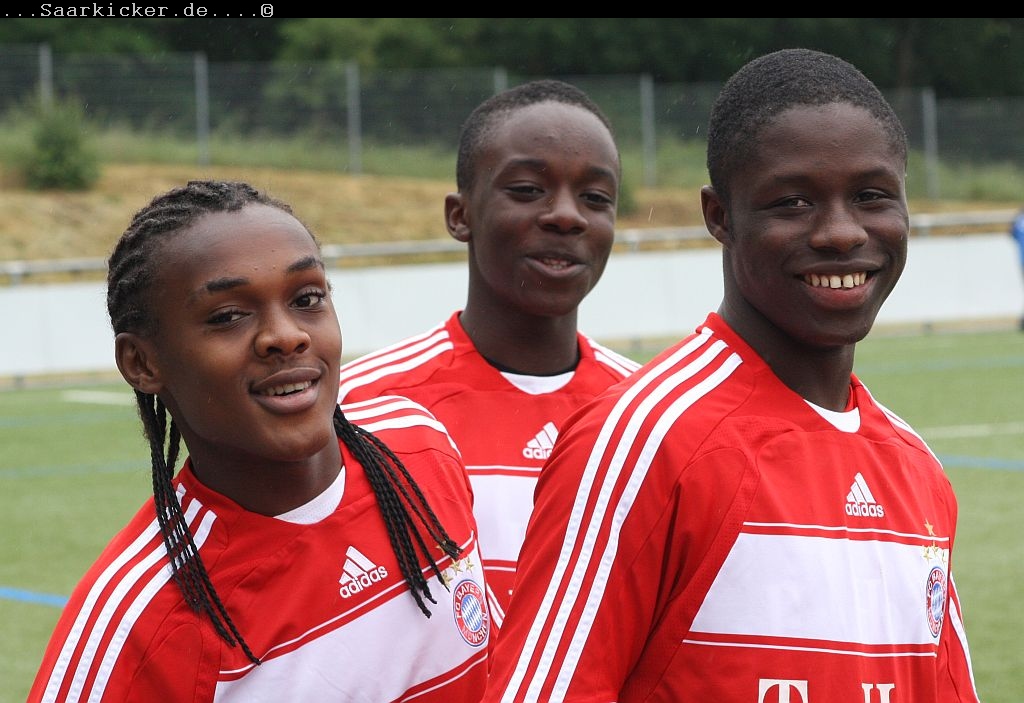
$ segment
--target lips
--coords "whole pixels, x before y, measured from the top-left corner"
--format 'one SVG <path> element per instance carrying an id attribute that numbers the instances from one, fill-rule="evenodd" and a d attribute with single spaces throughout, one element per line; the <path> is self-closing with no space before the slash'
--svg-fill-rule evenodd
<path id="1" fill-rule="evenodd" d="M 559 271 L 569 269 L 575 266 L 582 265 L 582 261 L 574 256 L 559 252 L 546 252 L 529 255 L 529 258 L 537 262 L 545 267 L 554 271 Z"/>
<path id="2" fill-rule="evenodd" d="M 302 392 L 315 385 L 321 375 L 320 369 L 309 367 L 300 367 L 277 371 L 259 382 L 252 385 L 250 390 L 253 394 L 268 397 L 275 397 L 291 395 Z"/>
<path id="3" fill-rule="evenodd" d="M 818 274 L 815 273 L 803 275 L 803 281 L 808 285 L 818 288 L 843 289 L 851 289 L 864 285 L 867 279 L 867 272 L 861 270 L 860 272 L 848 273 Z"/>
<path id="4" fill-rule="evenodd" d="M 274 386 L 259 391 L 257 394 L 267 396 L 281 396 L 303 391 L 314 384 L 310 381 L 307 382 L 283 384 L 278 386 Z"/>

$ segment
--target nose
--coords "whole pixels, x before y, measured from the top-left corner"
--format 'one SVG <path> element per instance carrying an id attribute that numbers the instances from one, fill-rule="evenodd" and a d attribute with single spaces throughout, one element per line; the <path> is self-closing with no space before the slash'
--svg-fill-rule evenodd
<path id="1" fill-rule="evenodd" d="M 828 207 L 820 218 L 815 222 L 810 244 L 814 248 L 831 250 L 842 253 L 851 251 L 865 244 L 868 239 L 868 231 L 855 210 L 844 203 Z"/>
<path id="2" fill-rule="evenodd" d="M 311 340 L 309 333 L 298 323 L 289 310 L 277 310 L 267 312 L 264 316 L 256 335 L 254 346 L 257 356 L 264 357 L 277 354 L 289 355 L 302 352 L 309 348 Z"/>
<path id="3" fill-rule="evenodd" d="M 575 194 L 564 189 L 555 192 L 546 200 L 546 206 L 539 219 L 541 226 L 549 230 L 567 234 L 577 234 L 583 232 L 588 225 L 588 221 L 581 210 L 582 204 Z"/>

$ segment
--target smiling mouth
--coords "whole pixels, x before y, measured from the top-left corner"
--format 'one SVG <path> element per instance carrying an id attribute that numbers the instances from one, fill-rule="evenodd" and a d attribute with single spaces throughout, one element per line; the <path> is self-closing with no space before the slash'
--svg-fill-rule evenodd
<path id="1" fill-rule="evenodd" d="M 578 262 L 570 259 L 559 257 L 555 257 L 537 256 L 539 257 L 534 257 L 537 261 L 552 269 L 561 270 L 569 268 L 576 265 Z"/>
<path id="2" fill-rule="evenodd" d="M 258 395 L 269 396 L 282 396 L 300 392 L 310 388 L 313 384 L 312 380 L 300 383 L 292 383 L 275 386 L 269 388 L 258 392 Z"/>
<path id="3" fill-rule="evenodd" d="M 822 275 L 814 274 L 808 274 L 803 276 L 803 281 L 810 286 L 819 288 L 842 289 L 851 289 L 862 285 L 866 282 L 867 276 L 867 272 L 857 272 L 855 273 Z"/>

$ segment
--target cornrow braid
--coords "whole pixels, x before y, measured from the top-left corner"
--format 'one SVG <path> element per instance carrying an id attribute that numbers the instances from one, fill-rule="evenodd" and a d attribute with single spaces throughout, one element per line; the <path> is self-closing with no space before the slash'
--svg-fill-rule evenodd
<path id="1" fill-rule="evenodd" d="M 131 332 L 145 337 L 155 333 L 160 322 L 153 313 L 152 285 L 157 273 L 159 248 L 165 241 L 209 213 L 237 211 L 252 203 L 271 206 L 295 216 L 290 207 L 245 183 L 228 181 L 193 181 L 158 196 L 134 215 L 129 225 L 116 244 L 108 262 L 107 307 L 114 333 Z M 135 390 L 136 400 L 143 431 L 150 447 L 154 501 L 157 520 L 175 582 L 189 607 L 208 616 L 219 636 L 232 646 L 239 645 L 252 663 L 261 664 L 236 627 L 214 587 L 200 555 L 173 483 L 182 438 L 176 424 L 159 396 Z M 404 577 L 419 608 L 427 617 L 431 616 L 423 598 L 435 603 L 416 554 L 423 554 L 435 576 L 442 575 L 420 529 L 450 557 L 456 559 L 462 551 L 446 533 L 412 476 L 393 452 L 371 432 L 350 423 L 337 408 L 333 418 L 336 434 L 362 465 L 376 497 Z"/>
<path id="2" fill-rule="evenodd" d="M 404 577 L 421 611 L 430 618 L 430 612 L 422 598 L 436 604 L 419 564 L 416 547 L 427 560 L 433 573 L 440 578 L 441 573 L 421 533 L 416 527 L 416 522 L 423 526 L 432 540 L 450 558 L 457 559 L 461 552 L 460 547 L 448 536 L 416 483 L 404 465 L 382 441 L 367 430 L 351 423 L 346 419 L 340 407 L 335 407 L 334 424 L 337 434 L 363 467 L 366 475 L 375 493 L 386 524 L 389 537 Z"/>

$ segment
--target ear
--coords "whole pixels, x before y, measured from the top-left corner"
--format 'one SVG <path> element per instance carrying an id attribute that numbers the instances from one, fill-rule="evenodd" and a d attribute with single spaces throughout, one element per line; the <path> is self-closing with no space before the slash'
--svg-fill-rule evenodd
<path id="1" fill-rule="evenodd" d="M 155 357 L 150 346 L 145 339 L 133 333 L 118 333 L 115 338 L 115 358 L 116 364 L 122 376 L 132 387 L 141 392 L 151 394 L 157 394 L 162 388 L 159 371 L 155 363 Z"/>
<path id="2" fill-rule="evenodd" d="M 460 193 L 449 193 L 445 199 L 445 220 L 449 234 L 458 241 L 466 243 L 471 239 L 471 232 L 467 217 L 466 195 Z"/>
<path id="3" fill-rule="evenodd" d="M 729 219 L 726 206 L 719 195 L 712 186 L 706 185 L 701 188 L 701 203 L 705 224 L 710 234 L 724 246 L 728 246 L 731 236 Z"/>

